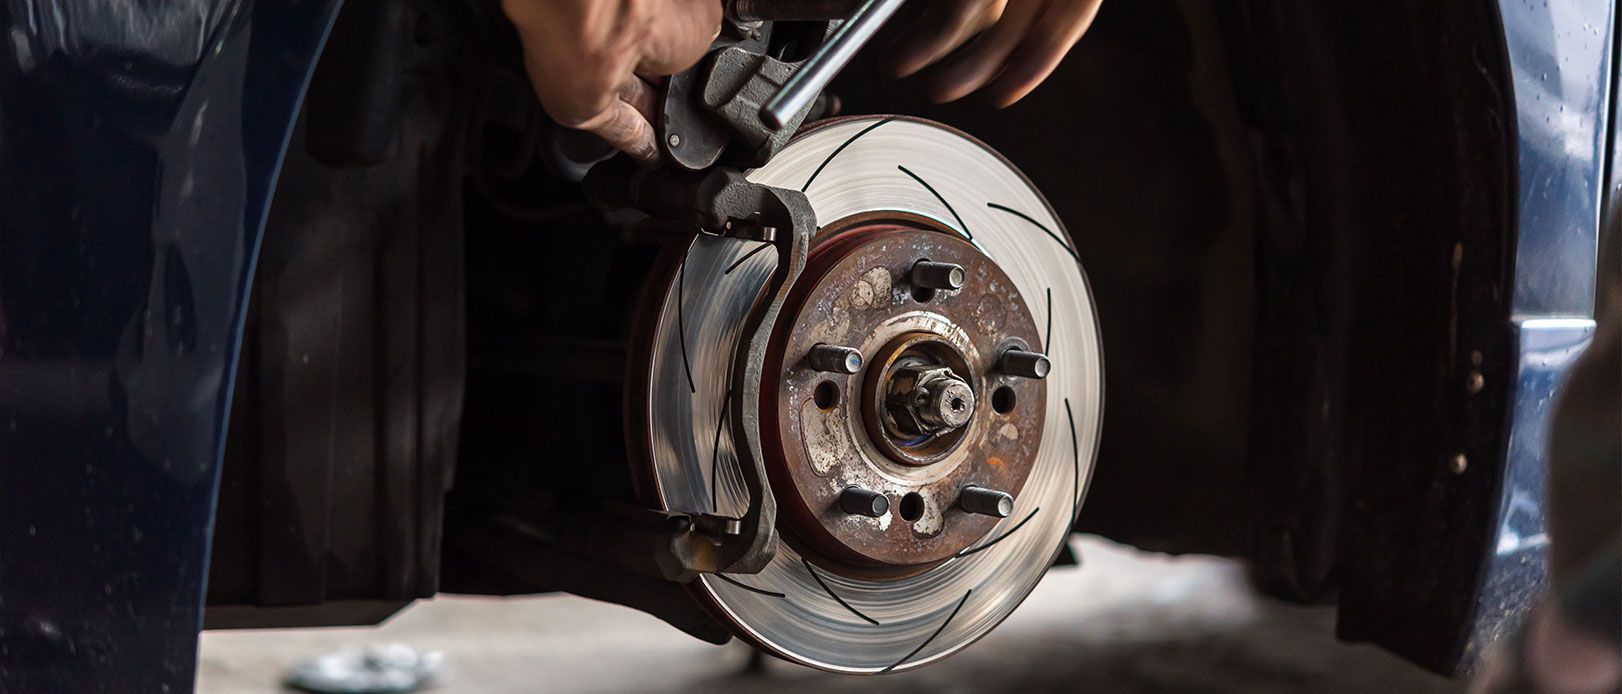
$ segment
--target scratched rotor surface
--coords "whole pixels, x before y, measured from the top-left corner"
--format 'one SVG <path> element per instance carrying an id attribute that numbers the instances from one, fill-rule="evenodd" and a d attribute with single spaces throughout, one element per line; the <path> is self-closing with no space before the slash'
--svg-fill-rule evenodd
<path id="1" fill-rule="evenodd" d="M 742 637 L 783 658 L 820 669 L 850 673 L 874 673 L 910 669 L 946 656 L 978 639 L 1006 618 L 1043 576 L 1067 537 L 1090 477 L 1102 416 L 1102 363 L 1095 307 L 1081 268 L 1081 258 L 1045 200 L 1016 169 L 983 144 L 943 125 L 906 118 L 854 117 L 825 122 L 805 130 L 769 164 L 748 174 L 754 182 L 804 191 L 823 223 L 875 212 L 917 215 L 959 234 L 997 264 L 1024 297 L 1051 359 L 1040 447 L 1013 512 L 967 549 L 921 573 L 883 579 L 847 576 L 811 563 L 785 544 L 764 571 L 751 575 L 703 575 L 693 585 L 693 593 Z M 686 249 L 682 261 L 661 286 L 665 294 L 653 328 L 647 398 L 650 469 L 638 471 L 667 510 L 740 515 L 749 504 L 726 424 L 732 366 L 743 321 L 778 260 L 768 244 L 699 235 Z"/>

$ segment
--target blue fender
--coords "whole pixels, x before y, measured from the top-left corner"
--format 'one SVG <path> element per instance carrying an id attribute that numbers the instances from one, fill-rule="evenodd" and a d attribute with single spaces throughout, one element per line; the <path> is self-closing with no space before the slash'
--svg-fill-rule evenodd
<path id="1" fill-rule="evenodd" d="M 1557 393 L 1568 372 L 1593 336 L 1598 237 L 1613 172 L 1617 21 L 1613 0 L 1574 0 L 1547 4 L 1500 0 L 1515 101 L 1518 195 L 1517 228 L 1510 324 L 1513 349 L 1507 375 L 1511 385 L 1506 442 L 1492 463 L 1501 462 L 1501 480 L 1483 557 L 1484 570 L 1464 637 L 1464 661 L 1474 664 L 1492 644 L 1516 627 L 1547 584 L 1548 538 L 1545 519 L 1548 441 Z"/>
<path id="2" fill-rule="evenodd" d="M 86 0 L 21 0 L 0 5 L 7 45 L 0 52 L 0 691 L 188 691 L 193 686 L 211 534 L 233 376 L 263 223 L 295 115 L 339 1 L 199 0 L 111 4 Z"/>

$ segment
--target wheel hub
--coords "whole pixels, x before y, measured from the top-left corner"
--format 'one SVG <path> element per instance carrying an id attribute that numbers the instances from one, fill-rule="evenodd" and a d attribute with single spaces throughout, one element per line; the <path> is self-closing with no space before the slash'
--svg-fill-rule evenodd
<path id="1" fill-rule="evenodd" d="M 1039 349 L 1040 337 L 1026 304 L 998 266 L 967 241 L 927 219 L 894 213 L 881 218 L 860 216 L 826 225 L 816 239 L 807 264 L 774 331 L 764 390 L 777 427 L 768 433 L 767 468 L 785 520 L 785 539 L 831 570 L 863 576 L 913 574 L 964 551 L 996 525 L 1001 516 L 959 503 L 965 489 L 981 489 L 1017 497 L 1035 459 L 1044 421 L 1045 382 L 1002 372 L 998 357 L 1012 346 Z M 832 346 L 860 354 L 862 367 L 853 373 L 826 367 L 821 359 Z M 1013 408 L 981 407 L 1000 389 Z M 884 497 L 885 513 L 872 513 L 875 494 Z"/>

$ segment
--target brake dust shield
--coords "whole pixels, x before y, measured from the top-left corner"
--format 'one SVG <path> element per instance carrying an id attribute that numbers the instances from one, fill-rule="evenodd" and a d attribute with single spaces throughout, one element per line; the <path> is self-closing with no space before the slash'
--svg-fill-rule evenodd
<path id="1" fill-rule="evenodd" d="M 1041 579 L 1065 541 L 1090 478 L 1102 414 L 1101 349 L 1093 301 L 1074 246 L 1048 204 L 1021 173 L 982 143 L 940 124 L 905 118 L 851 117 L 811 125 L 749 181 L 804 191 L 821 222 L 805 266 L 771 332 L 759 402 L 768 483 L 778 505 L 779 551 L 759 574 L 703 574 L 689 585 L 689 593 L 737 635 L 780 658 L 830 671 L 872 674 L 920 667 L 963 648 L 1004 620 Z M 627 423 L 648 446 L 631 470 L 647 504 L 671 511 L 739 516 L 749 505 L 727 417 L 741 331 L 779 259 L 770 243 L 699 235 L 668 246 L 640 331 L 643 377 L 630 380 L 646 410 L 627 412 Z"/>

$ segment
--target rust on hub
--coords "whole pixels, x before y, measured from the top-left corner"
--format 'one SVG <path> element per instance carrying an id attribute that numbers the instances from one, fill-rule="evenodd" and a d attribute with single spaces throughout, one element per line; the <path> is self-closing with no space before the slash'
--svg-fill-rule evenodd
<path id="1" fill-rule="evenodd" d="M 953 231 L 923 217 L 896 213 L 863 215 L 828 225 L 817 236 L 805 269 L 776 324 L 767 358 L 762 395 L 766 463 L 785 538 L 825 568 L 855 576 L 907 575 L 942 562 L 979 541 L 1001 520 L 995 516 L 966 511 L 957 503 L 963 488 L 1000 489 L 1017 497 L 1036 459 L 1045 416 L 1046 382 L 1003 373 L 997 362 L 1011 345 L 1041 351 L 1041 337 L 1030 311 L 1010 279 L 985 255 Z M 819 371 L 807 359 L 817 345 L 839 345 L 860 351 L 864 366 L 855 374 Z M 911 286 L 919 262 L 962 268 L 957 289 Z M 885 495 L 888 510 L 876 517 L 843 510 L 840 496 L 852 487 Z"/>

